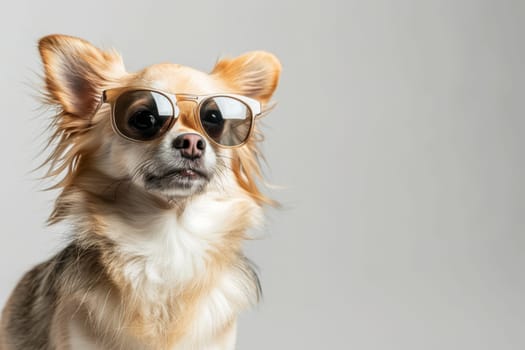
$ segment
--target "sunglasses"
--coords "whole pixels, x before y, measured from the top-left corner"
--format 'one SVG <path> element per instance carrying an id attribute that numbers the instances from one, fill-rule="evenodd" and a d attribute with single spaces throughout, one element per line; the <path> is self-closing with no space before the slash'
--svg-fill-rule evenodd
<path id="1" fill-rule="evenodd" d="M 182 101 L 190 101 L 195 103 L 195 115 L 198 125 L 209 140 L 222 147 L 238 147 L 246 143 L 254 129 L 255 118 L 261 114 L 261 105 L 259 101 L 245 96 L 233 94 L 195 95 L 185 94 L 173 94 L 146 88 L 135 88 L 128 87 L 104 90 L 101 103 L 109 103 L 111 107 L 111 118 L 114 131 L 119 135 L 128 140 L 142 142 L 158 139 L 166 133 L 176 121 L 179 115 L 178 103 Z"/>

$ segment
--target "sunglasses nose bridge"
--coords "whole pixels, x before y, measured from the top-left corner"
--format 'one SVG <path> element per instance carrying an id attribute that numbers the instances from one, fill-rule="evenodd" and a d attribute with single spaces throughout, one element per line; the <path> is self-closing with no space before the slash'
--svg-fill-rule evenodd
<path id="1" fill-rule="evenodd" d="M 175 101 L 177 104 L 181 102 L 192 102 L 196 104 L 198 104 L 199 100 L 199 96 L 194 95 L 180 94 L 176 94 L 175 96 L 174 94 Z"/>
<path id="2" fill-rule="evenodd" d="M 199 97 L 194 95 L 176 94 L 178 95 L 174 95 L 174 104 L 176 111 L 177 114 L 181 114 L 181 104 L 183 104 L 187 102 L 194 104 L 192 112 L 195 112 L 195 108 L 198 106 L 199 102 Z"/>
<path id="3" fill-rule="evenodd" d="M 175 107 L 177 111 L 176 121 L 180 128 L 187 128 L 192 130 L 196 132 L 200 132 L 199 125 L 196 120 L 197 112 L 197 107 L 199 104 L 198 98 L 189 98 L 184 95 L 184 98 L 180 98 L 177 95 L 177 103 Z"/>

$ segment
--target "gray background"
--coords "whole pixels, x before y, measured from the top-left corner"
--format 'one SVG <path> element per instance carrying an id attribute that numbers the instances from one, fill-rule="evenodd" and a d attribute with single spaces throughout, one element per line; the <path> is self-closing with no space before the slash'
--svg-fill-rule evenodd
<path id="1" fill-rule="evenodd" d="M 63 227 L 44 228 L 44 222 L 56 193 L 38 191 L 43 187 L 29 171 L 37 164 L 45 137 L 40 137 L 48 116 L 34 97 L 41 69 L 35 41 L 42 35 L 58 32 L 83 37 L 104 48 L 115 47 L 122 53 L 130 71 L 165 60 L 209 70 L 219 55 L 236 55 L 255 48 L 272 51 L 281 59 L 284 69 L 277 94 L 278 108 L 265 120 L 267 138 L 264 148 L 269 165 L 266 171 L 271 182 L 286 187 L 271 193 L 285 205 L 281 211 L 270 211 L 264 239 L 247 244 L 248 255 L 259 264 L 266 298 L 258 308 L 242 316 L 238 349 L 525 349 L 524 156 L 525 1 L 267 1 L 100 1 L 16 1 L 4 6 L 0 23 L 1 169 L 0 301 L 2 305 L 18 278 L 31 266 L 49 256 L 63 244 Z"/>

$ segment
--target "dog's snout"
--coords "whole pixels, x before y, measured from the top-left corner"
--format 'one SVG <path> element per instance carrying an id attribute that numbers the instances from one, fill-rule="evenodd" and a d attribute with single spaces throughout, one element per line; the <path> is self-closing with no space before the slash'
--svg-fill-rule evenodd
<path id="1" fill-rule="evenodd" d="M 206 146 L 206 142 L 200 135 L 192 133 L 186 133 L 180 135 L 174 139 L 173 143 L 173 147 L 181 152 L 181 155 L 185 158 L 192 159 L 196 159 L 200 158 L 203 154 L 205 150 Z"/>

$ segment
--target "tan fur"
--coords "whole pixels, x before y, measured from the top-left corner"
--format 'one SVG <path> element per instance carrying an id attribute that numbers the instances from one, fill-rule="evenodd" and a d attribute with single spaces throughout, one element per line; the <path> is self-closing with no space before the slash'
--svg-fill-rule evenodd
<path id="1" fill-rule="evenodd" d="M 230 184 L 211 182 L 204 192 L 174 200 L 146 191 L 124 175 L 121 179 L 105 172 L 107 153 L 126 149 L 111 128 L 108 106 L 99 107 L 102 90 L 124 86 L 150 87 L 173 93 L 205 94 L 214 93 L 238 93 L 258 99 L 267 107 L 278 80 L 281 68 L 277 59 L 269 53 L 255 52 L 218 62 L 210 75 L 176 64 L 158 64 L 135 73 L 126 73 L 120 56 L 113 51 L 102 51 L 83 40 L 67 36 L 55 35 L 41 39 L 39 49 L 44 63 L 47 91 L 45 98 L 48 103 L 59 105 L 62 109 L 52 121 L 51 154 L 45 163 L 49 170 L 47 176 L 59 178 L 54 188 L 62 189 L 49 220 L 50 225 L 67 219 L 73 226 L 72 244 L 54 258 L 30 271 L 20 283 L 4 309 L 0 331 L 0 350 L 14 350 L 31 344 L 40 349 L 72 349 L 71 329 L 78 329 L 82 336 L 95 341 L 101 348 L 176 349 L 180 343 L 198 347 L 210 340 L 199 340 L 199 320 L 214 307 L 213 296 L 226 299 L 228 312 L 213 322 L 204 336 L 229 349 L 234 334 L 237 314 L 258 299 L 258 279 L 242 253 L 241 246 L 247 230 L 257 222 L 260 205 L 274 203 L 260 191 L 257 184 L 262 178 L 258 160 L 257 142 L 262 139 L 258 132 L 242 147 L 226 152 L 213 145 L 215 153 L 222 155 L 221 162 L 228 162 L 224 172 L 236 180 Z M 156 284 L 144 283 L 157 275 L 140 275 L 155 256 L 141 256 L 141 252 L 129 253 L 117 230 L 135 229 L 146 234 L 165 218 L 184 225 L 192 225 L 191 209 L 209 196 L 214 206 L 222 201 L 230 210 L 210 235 L 191 243 L 205 245 L 202 267 L 198 268 L 190 278 L 177 277 L 177 266 L 165 267 L 177 283 L 171 285 L 169 276 Z M 191 102 L 181 102 L 177 130 L 199 132 Z M 28 340 L 23 337 L 24 327 L 40 329 L 46 340 Z M 116 174 L 126 169 L 126 156 L 114 158 L 111 170 Z M 161 145 L 158 140 L 144 147 L 145 153 Z M 104 142 L 114 142 L 114 147 L 104 146 Z"/>

